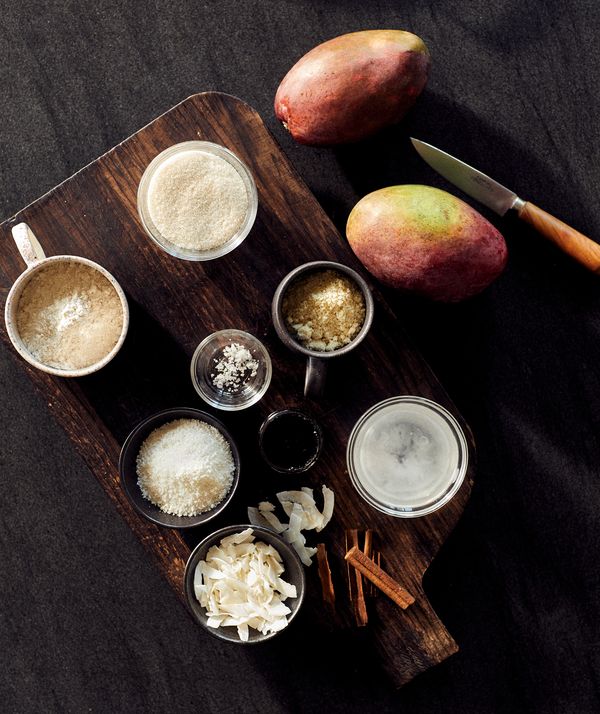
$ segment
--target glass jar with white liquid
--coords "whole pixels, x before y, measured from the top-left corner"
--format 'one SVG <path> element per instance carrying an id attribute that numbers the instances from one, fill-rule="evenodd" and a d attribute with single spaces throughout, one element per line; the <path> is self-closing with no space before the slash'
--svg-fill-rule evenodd
<path id="1" fill-rule="evenodd" d="M 385 400 L 375 405 L 362 416 L 353 428 L 347 448 L 347 464 L 352 483 L 362 497 L 373 507 L 387 514 L 402 517 L 415 517 L 429 514 L 446 504 L 458 491 L 464 479 L 468 463 L 468 446 L 464 433 L 455 418 L 442 406 L 425 398 L 413 396 L 400 396 Z"/>

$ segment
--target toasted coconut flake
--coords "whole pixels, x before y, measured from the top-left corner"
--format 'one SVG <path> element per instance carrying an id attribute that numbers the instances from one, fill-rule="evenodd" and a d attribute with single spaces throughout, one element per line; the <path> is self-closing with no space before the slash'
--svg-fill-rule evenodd
<path id="1" fill-rule="evenodd" d="M 305 525 L 305 518 L 304 511 L 302 507 L 299 503 L 294 503 L 294 505 L 290 517 L 288 528 L 289 532 L 300 532 Z"/>
<path id="2" fill-rule="evenodd" d="M 221 542 L 219 546 L 213 546 L 213 548 L 218 548 L 225 549 L 228 545 L 233 544 L 238 544 L 246 542 L 250 542 L 254 541 L 253 530 L 249 528 L 236 534 L 231 535 L 224 538 Z"/>
<path id="3" fill-rule="evenodd" d="M 276 494 L 279 501 L 288 501 L 300 504 L 306 513 L 306 525 L 305 530 L 311 530 L 321 526 L 323 521 L 323 516 L 317 509 L 316 504 L 312 496 L 313 495 L 301 490 L 299 491 L 286 491 Z"/>
<path id="4" fill-rule="evenodd" d="M 334 492 L 325 485 L 323 485 L 322 489 L 324 501 L 323 510 L 322 514 L 323 518 L 322 524 L 316 529 L 318 533 L 329 523 L 332 517 L 335 503 L 335 497 Z"/>
<path id="5" fill-rule="evenodd" d="M 249 522 L 253 525 L 258 527 L 262 527 L 271 528 L 271 525 L 269 523 L 260 512 L 258 508 L 250 507 L 247 508 Z"/>
<path id="6" fill-rule="evenodd" d="M 275 507 L 269 500 L 259 503 L 258 509 L 248 509 L 249 517 L 254 524 L 260 518 L 267 522 L 269 527 L 281 534 L 284 539 L 294 547 L 303 563 L 307 566 L 311 564 L 311 559 L 316 552 L 316 548 L 306 548 L 306 540 L 301 531 L 315 530 L 319 532 L 329 523 L 332 517 L 334 508 L 334 492 L 323 484 L 322 488 L 323 498 L 323 512 L 319 511 L 316 505 L 312 489 L 308 487 L 303 487 L 299 490 L 282 491 L 276 494 L 277 499 L 289 520 L 285 525 L 275 514 Z"/>
<path id="7" fill-rule="evenodd" d="M 264 510 L 261 514 L 269 524 L 269 527 L 278 533 L 282 533 L 286 530 L 287 526 L 281 523 L 275 514 Z"/>
<path id="8" fill-rule="evenodd" d="M 297 598 L 297 593 L 296 586 L 292 584 L 288 583 L 280 578 L 277 578 L 277 588 L 282 594 L 284 598 Z"/>
<path id="9" fill-rule="evenodd" d="M 281 501 L 281 505 L 288 518 L 291 516 L 292 509 L 294 504 L 290 501 Z"/>

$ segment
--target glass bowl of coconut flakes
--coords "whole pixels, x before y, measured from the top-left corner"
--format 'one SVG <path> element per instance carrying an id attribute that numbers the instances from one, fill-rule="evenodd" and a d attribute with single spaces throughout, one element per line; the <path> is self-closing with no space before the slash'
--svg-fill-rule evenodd
<path id="1" fill-rule="evenodd" d="M 258 402 L 268 389 L 272 374 L 272 363 L 268 352 L 260 340 L 249 333 L 235 329 L 227 329 L 212 333 L 197 346 L 191 362 L 191 376 L 194 387 L 203 400 L 212 406 L 225 411 L 234 411 L 244 409 Z"/>
<path id="2" fill-rule="evenodd" d="M 218 144 L 204 141 L 189 141 L 176 144 L 158 154 L 146 168 L 138 186 L 137 205 L 141 222 L 147 235 L 167 253 L 181 259 L 193 261 L 211 260 L 225 255 L 240 245 L 248 235 L 256 218 L 258 203 L 256 186 L 250 170 L 233 152 Z"/>

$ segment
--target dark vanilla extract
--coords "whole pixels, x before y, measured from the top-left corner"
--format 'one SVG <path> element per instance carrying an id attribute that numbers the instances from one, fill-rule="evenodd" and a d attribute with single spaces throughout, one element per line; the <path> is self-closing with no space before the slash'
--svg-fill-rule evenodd
<path id="1" fill-rule="evenodd" d="M 313 465 L 319 454 L 322 442 L 321 431 L 317 422 L 303 413 L 293 410 L 280 411 L 269 416 L 261 428 L 260 445 L 264 457 L 271 467 L 278 471 L 287 472 L 298 472 L 305 471 Z"/>

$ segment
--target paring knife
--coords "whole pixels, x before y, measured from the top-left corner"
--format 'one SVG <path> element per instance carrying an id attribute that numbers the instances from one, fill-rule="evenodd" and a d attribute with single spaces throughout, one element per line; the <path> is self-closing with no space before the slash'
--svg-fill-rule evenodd
<path id="1" fill-rule="evenodd" d="M 411 138 L 412 144 L 420 155 L 433 169 L 468 195 L 482 203 L 501 216 L 511 209 L 515 210 L 520 218 L 535 228 L 539 233 L 553 242 L 562 250 L 593 272 L 600 273 L 600 245 L 530 202 L 523 200 L 510 190 L 476 169 L 445 152 L 427 143 Z"/>

